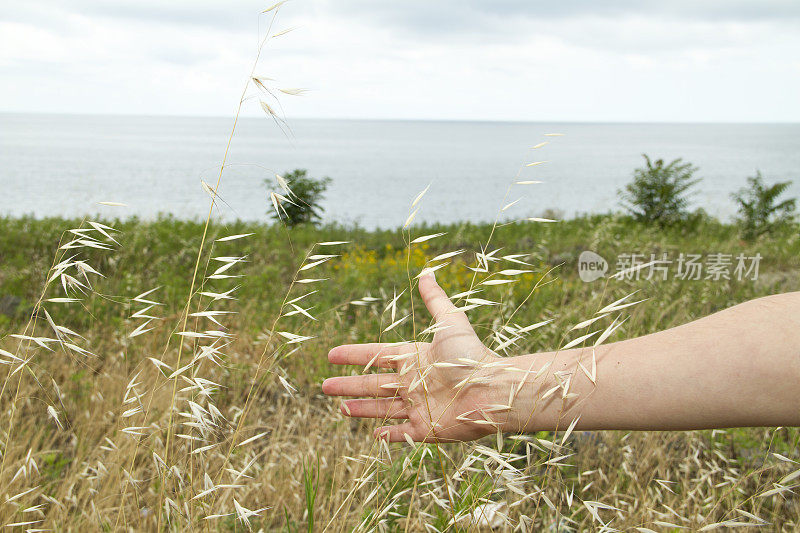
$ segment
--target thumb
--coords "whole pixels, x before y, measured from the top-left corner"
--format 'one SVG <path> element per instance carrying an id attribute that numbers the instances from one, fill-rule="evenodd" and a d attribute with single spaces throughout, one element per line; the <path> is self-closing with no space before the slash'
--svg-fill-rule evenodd
<path id="1" fill-rule="evenodd" d="M 420 277 L 419 283 L 419 291 L 427 309 L 437 323 L 446 322 L 452 325 L 471 328 L 469 321 L 464 312 L 455 310 L 457 309 L 445 292 L 438 284 L 432 272 Z"/>

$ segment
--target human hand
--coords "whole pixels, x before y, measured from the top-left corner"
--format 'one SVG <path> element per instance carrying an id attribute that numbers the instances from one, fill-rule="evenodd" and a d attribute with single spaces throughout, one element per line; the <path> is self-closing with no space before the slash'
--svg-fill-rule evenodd
<path id="1" fill-rule="evenodd" d="M 377 428 L 374 435 L 394 443 L 410 439 L 419 442 L 468 441 L 496 432 L 498 425 L 491 413 L 502 413 L 504 400 L 497 397 L 500 389 L 493 378 L 494 369 L 504 365 L 499 357 L 480 341 L 464 312 L 458 311 L 430 273 L 419 279 L 420 295 L 438 327 L 431 342 L 354 344 L 335 347 L 329 353 L 329 361 L 334 364 L 356 365 L 390 369 L 395 372 L 328 378 L 322 385 L 323 392 L 328 395 L 360 397 L 342 402 L 342 412 L 347 416 L 406 421 Z"/>

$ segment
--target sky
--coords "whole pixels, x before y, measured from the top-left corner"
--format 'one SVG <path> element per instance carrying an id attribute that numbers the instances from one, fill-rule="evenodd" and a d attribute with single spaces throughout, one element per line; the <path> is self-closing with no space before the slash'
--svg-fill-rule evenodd
<path id="1" fill-rule="evenodd" d="M 280 102 L 261 96 L 288 117 L 472 120 L 672 122 L 800 122 L 800 2 L 796 0 L 424 0 L 291 0 L 279 8 L 271 32 L 292 31 L 266 40 L 255 74 L 264 78 L 271 89 L 307 89 L 301 96 L 281 93 Z M 121 114 L 233 116 L 273 13 L 261 13 L 272 1 L 232 0 L 0 0 L 0 111 Z M 257 89 L 247 91 L 242 114 L 262 115 Z"/>

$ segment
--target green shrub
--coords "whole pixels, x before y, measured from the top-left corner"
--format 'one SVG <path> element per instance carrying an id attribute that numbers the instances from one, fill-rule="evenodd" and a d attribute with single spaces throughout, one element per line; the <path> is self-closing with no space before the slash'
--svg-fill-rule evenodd
<path id="1" fill-rule="evenodd" d="M 289 190 L 285 191 L 289 201 L 283 201 L 280 205 L 280 212 L 270 211 L 271 217 L 276 220 L 283 221 L 289 226 L 307 223 L 315 224 L 321 221 L 321 212 L 325 210 L 319 205 L 332 179 L 328 177 L 318 178 L 309 177 L 306 169 L 296 169 L 282 176 L 288 184 Z M 265 180 L 265 186 L 270 187 L 275 183 L 271 180 Z"/>
<path id="2" fill-rule="evenodd" d="M 646 166 L 634 170 L 634 180 L 619 192 L 623 206 L 636 220 L 658 224 L 661 228 L 687 219 L 687 191 L 700 180 L 693 179 L 693 175 L 698 169 L 689 163 L 683 163 L 681 159 L 676 159 L 666 165 L 661 158 L 653 162 L 646 154 L 642 154 L 646 161 Z"/>
<path id="3" fill-rule="evenodd" d="M 738 204 L 739 217 L 737 219 L 743 239 L 753 240 L 793 221 L 796 204 L 796 199 L 792 198 L 778 203 L 779 198 L 791 184 L 791 181 L 779 182 L 769 186 L 765 185 L 761 173 L 757 171 L 756 176 L 747 178 L 748 187 L 743 188 L 738 192 L 731 195 Z"/>

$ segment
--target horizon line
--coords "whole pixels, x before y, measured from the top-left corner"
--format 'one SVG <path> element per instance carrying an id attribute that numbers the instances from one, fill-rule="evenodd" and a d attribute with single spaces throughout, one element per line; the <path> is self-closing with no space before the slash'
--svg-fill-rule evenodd
<path id="1" fill-rule="evenodd" d="M 543 119 L 539 120 L 523 119 L 460 118 L 417 118 L 395 117 L 327 117 L 297 116 L 295 117 L 285 117 L 287 121 L 298 120 L 372 122 L 427 122 L 474 123 L 565 124 L 695 124 L 743 124 L 766 125 L 800 125 L 800 120 L 795 121 L 739 120 L 656 120 L 652 119 L 634 120 L 618 120 L 614 119 L 592 120 L 562 119 Z M 140 118 L 233 119 L 235 115 L 195 114 L 125 113 L 121 112 L 108 113 L 96 112 L 44 111 L 26 111 L 0 110 L 0 115 L 79 116 Z M 241 114 L 238 118 L 269 118 L 264 115 L 254 114 Z"/>

